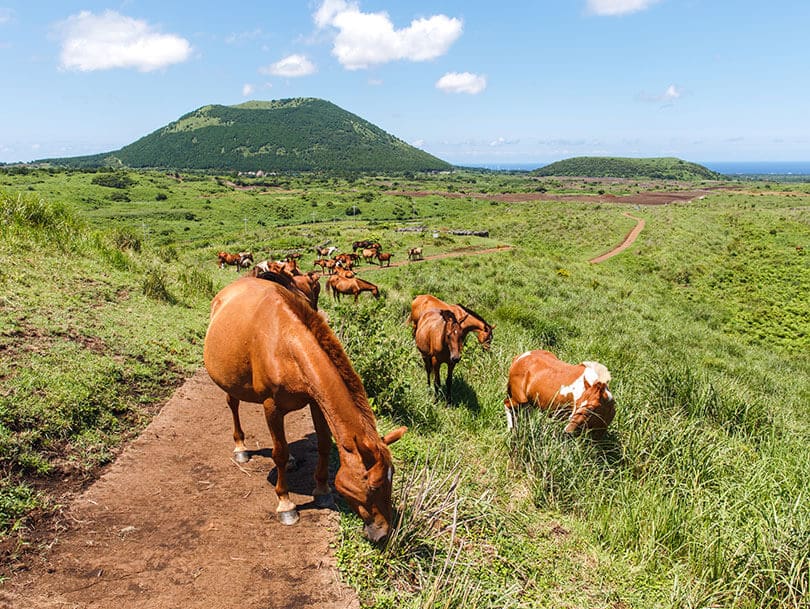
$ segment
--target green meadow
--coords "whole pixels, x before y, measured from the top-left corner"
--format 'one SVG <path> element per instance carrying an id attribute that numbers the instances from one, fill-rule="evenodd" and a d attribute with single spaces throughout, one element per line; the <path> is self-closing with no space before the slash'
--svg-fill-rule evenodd
<path id="1" fill-rule="evenodd" d="M 810 184 L 600 181 L 467 171 L 436 175 L 405 174 L 393 176 L 284 175 L 255 178 L 148 172 L 113 174 L 4 168 L 0 173 L 0 533 L 8 565 L 59 503 L 62 491 L 84 484 L 145 426 L 174 388 L 200 366 L 210 298 L 237 275 L 216 267 L 216 252 L 250 250 L 258 260 L 300 250 L 307 271 L 317 245 L 328 243 L 346 251 L 355 239 L 374 238 L 402 262 L 409 247 L 423 246 L 425 255 L 464 254 L 386 269 L 361 264 L 358 274 L 381 287 L 381 298 L 333 303 L 324 290 L 320 300 L 370 396 L 382 432 L 407 424 L 411 431 L 392 448 L 397 468 L 394 483 L 397 529 L 384 549 L 364 541 L 358 518 L 343 508 L 337 552 L 342 574 L 370 607 L 664 607 L 807 608 L 810 600 L 810 430 Z M 522 413 L 516 433 L 508 433 L 503 408 L 507 373 L 513 356 L 542 347 L 569 361 L 598 360 L 610 369 L 618 413 L 604 442 L 567 437 L 559 423 L 534 412 Z M 406 321 L 412 297 L 423 292 L 464 304 L 496 326 L 490 353 L 469 338 L 454 378 L 453 405 L 434 398 Z M 554 201 L 551 194 L 617 194 L 713 186 L 694 202 L 636 208 L 618 203 Z M 636 223 L 624 211 L 647 222 L 634 246 L 596 266 L 586 261 L 618 244 Z M 488 237 L 451 234 L 451 230 L 487 230 Z M 488 255 L 474 251 L 511 245 Z M 527 200 L 544 192 L 549 200 Z"/>

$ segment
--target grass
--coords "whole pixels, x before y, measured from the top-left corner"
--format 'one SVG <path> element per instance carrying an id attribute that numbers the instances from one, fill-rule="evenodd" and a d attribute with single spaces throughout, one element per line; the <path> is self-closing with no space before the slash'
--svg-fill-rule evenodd
<path id="1" fill-rule="evenodd" d="M 805 482 L 810 474 L 805 421 L 810 397 L 808 346 L 810 218 L 803 198 L 810 186 L 751 183 L 694 202 L 635 210 L 647 225 L 634 247 L 598 266 L 585 261 L 617 244 L 633 225 L 620 205 L 544 201 L 498 202 L 475 193 L 579 191 L 636 189 L 630 182 L 541 181 L 518 175 L 464 173 L 441 176 L 338 178 L 323 176 L 279 176 L 277 186 L 242 192 L 204 175 L 180 181 L 156 174 L 137 174 L 128 201 L 108 201 L 90 174 L 0 174 L 4 219 L 0 258 L 0 334 L 2 393 L 0 397 L 0 518 L 7 537 L 24 536 L 31 508 L 49 502 L 37 483 L 73 470 L 88 475 L 148 420 L 154 404 L 199 364 L 209 297 L 236 274 L 215 268 L 216 250 L 253 250 L 257 259 L 330 241 L 340 246 L 372 236 L 397 253 L 422 244 L 427 255 L 460 248 L 513 244 L 510 251 L 423 262 L 366 275 L 383 289 L 380 301 L 322 302 L 370 396 L 382 430 L 406 423 L 412 429 L 393 449 L 398 468 L 395 480 L 397 527 L 392 541 L 382 551 L 363 540 L 356 516 L 343 515 L 338 555 L 344 576 L 358 591 L 364 604 L 377 607 L 807 607 L 810 554 L 810 511 Z M 536 413 L 524 412 L 516 434 L 506 433 L 502 404 L 508 367 L 515 354 L 546 347 L 568 361 L 599 360 L 610 368 L 619 411 L 607 438 L 601 443 L 565 437 L 558 424 Z M 456 374 L 453 406 L 434 401 L 405 321 L 413 295 L 427 292 L 470 307 L 497 326 L 489 354 L 469 340 Z M 489 239 L 447 235 L 444 228 L 489 229 Z M 388 192 L 450 191 L 459 196 L 406 197 Z M 342 214 L 353 201 L 364 210 L 359 219 Z M 426 225 L 428 233 L 401 233 L 396 227 Z"/>

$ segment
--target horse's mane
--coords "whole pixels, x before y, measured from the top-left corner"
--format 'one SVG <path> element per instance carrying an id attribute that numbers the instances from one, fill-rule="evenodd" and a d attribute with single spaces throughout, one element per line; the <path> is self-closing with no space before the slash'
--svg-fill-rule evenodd
<path id="1" fill-rule="evenodd" d="M 598 382 L 607 383 L 611 380 L 611 374 L 605 366 L 598 362 L 586 361 L 581 363 L 588 368 L 592 369 L 596 373 L 598 378 Z"/>
<path id="2" fill-rule="evenodd" d="M 482 322 L 485 326 L 489 326 L 488 322 L 485 320 L 478 314 L 472 310 L 465 306 L 457 302 L 457 306 L 464 310 L 467 314 L 472 316 Z"/>
<path id="3" fill-rule="evenodd" d="M 260 278 L 272 281 L 284 287 L 292 294 L 302 298 L 292 297 L 285 298 L 292 311 L 313 335 L 329 359 L 337 369 L 341 378 L 354 398 L 361 397 L 365 399 L 354 401 L 362 420 L 367 427 L 366 432 L 373 437 L 377 436 L 376 425 L 371 409 L 368 405 L 365 389 L 359 376 L 354 369 L 340 342 L 322 316 L 317 312 L 313 310 L 306 296 L 292 283 L 292 279 L 284 275 L 270 272 L 262 274 Z"/>
<path id="4" fill-rule="evenodd" d="M 308 303 L 309 299 L 308 296 L 296 286 L 291 276 L 283 273 L 278 273 L 274 271 L 263 271 L 265 272 L 260 272 L 255 276 L 260 279 L 271 281 L 278 284 L 295 294 L 304 298 Z"/>

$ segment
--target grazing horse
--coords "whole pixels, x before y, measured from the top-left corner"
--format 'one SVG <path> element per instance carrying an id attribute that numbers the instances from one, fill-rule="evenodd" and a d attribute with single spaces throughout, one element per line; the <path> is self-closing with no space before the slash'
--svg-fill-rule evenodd
<path id="1" fill-rule="evenodd" d="M 319 279 L 321 275 L 316 271 L 310 271 L 305 274 L 293 275 L 292 280 L 296 287 L 304 293 L 314 310 L 318 311 L 318 301 L 321 288 Z"/>
<path id="2" fill-rule="evenodd" d="M 373 248 L 380 249 L 380 244 L 370 240 L 363 240 L 359 241 L 352 242 L 352 247 L 353 253 L 360 249 L 369 248 Z"/>
<path id="3" fill-rule="evenodd" d="M 330 275 L 334 270 L 336 263 L 333 259 L 319 258 L 314 261 L 313 265 L 321 267 L 322 271 Z"/>
<path id="4" fill-rule="evenodd" d="M 411 305 L 411 313 L 409 319 L 409 324 L 415 331 L 422 313 L 429 308 L 438 308 L 452 311 L 462 326 L 462 341 L 471 331 L 475 331 L 480 345 L 486 352 L 490 349 L 495 326 L 489 324 L 478 314 L 461 304 L 451 305 L 429 294 L 423 294 L 414 298 Z"/>
<path id="5" fill-rule="evenodd" d="M 446 394 L 446 402 L 451 403 L 452 376 L 454 368 L 460 359 L 463 345 L 461 326 L 452 311 L 432 307 L 424 312 L 414 335 L 417 348 L 422 356 L 427 376 L 427 383 L 430 388 L 432 374 L 434 391 L 438 392 L 440 385 L 440 368 L 443 363 L 447 363 Z"/>
<path id="6" fill-rule="evenodd" d="M 253 262 L 253 255 L 249 252 L 241 252 L 234 254 L 226 252 L 218 252 L 218 263 L 220 269 L 224 269 L 226 265 L 236 266 L 236 270 L 238 273 L 240 269 L 249 267 Z"/>
<path id="7" fill-rule="evenodd" d="M 393 469 L 389 446 L 407 431 L 402 427 L 381 438 L 363 385 L 337 338 L 322 317 L 311 308 L 284 276 L 277 276 L 278 282 L 246 277 L 228 285 L 214 297 L 204 347 L 204 362 L 211 379 L 225 391 L 233 417 L 234 456 L 238 463 L 249 460 L 238 412 L 240 401 L 262 404 L 273 441 L 273 457 L 277 470 L 276 492 L 278 497 L 277 517 L 285 525 L 299 521 L 296 506 L 289 496 L 286 469 L 289 451 L 284 429 L 284 416 L 309 404 L 318 439 L 318 461 L 315 472 L 315 496 L 320 504 L 329 497 L 328 466 L 332 431 L 341 464 L 335 477 L 335 487 L 364 522 L 366 536 L 377 542 L 389 534 L 392 520 L 391 496 Z"/>
<path id="8" fill-rule="evenodd" d="M 340 267 L 342 268 L 351 270 L 358 259 L 357 255 L 353 253 L 342 253 L 335 256 L 334 259 L 336 262 L 336 267 Z"/>
<path id="9" fill-rule="evenodd" d="M 408 256 L 409 260 L 418 260 L 422 259 L 423 249 L 422 247 L 413 247 L 408 249 Z"/>
<path id="10" fill-rule="evenodd" d="M 329 277 L 327 281 L 327 288 L 331 290 L 334 300 L 339 301 L 341 295 L 353 294 L 355 304 L 358 300 L 358 296 L 362 291 L 370 291 L 375 298 L 379 298 L 379 290 L 377 286 L 354 275 L 350 277 L 338 273 Z"/>
<path id="11" fill-rule="evenodd" d="M 362 256 L 366 263 L 371 263 L 378 254 L 379 250 L 374 248 L 366 248 L 362 250 Z"/>
<path id="12" fill-rule="evenodd" d="M 316 246 L 315 249 L 317 255 L 322 258 L 327 258 L 337 251 L 337 247 L 333 246 Z"/>
<path id="13" fill-rule="evenodd" d="M 615 401 L 607 386 L 611 376 L 606 367 L 598 362 L 585 362 L 575 365 L 564 362 L 548 351 L 537 350 L 524 353 L 513 360 L 510 369 L 505 403 L 508 427 L 512 428 L 514 424 L 512 409 L 527 404 L 532 404 L 557 415 L 568 415 L 568 423 L 564 430 L 569 433 L 588 430 L 595 439 L 603 438 L 608 426 L 615 416 Z"/>
<path id="14" fill-rule="evenodd" d="M 393 254 L 389 252 L 378 252 L 376 256 L 379 262 L 381 267 L 385 261 L 387 263 L 386 266 L 390 266 L 391 262 L 391 258 L 393 257 Z"/>

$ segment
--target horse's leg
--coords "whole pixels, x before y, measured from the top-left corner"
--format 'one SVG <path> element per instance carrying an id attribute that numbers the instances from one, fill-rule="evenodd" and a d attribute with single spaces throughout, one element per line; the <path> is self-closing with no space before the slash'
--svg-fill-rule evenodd
<path id="1" fill-rule="evenodd" d="M 431 383 L 432 364 L 430 356 L 423 356 L 423 361 L 425 368 L 427 376 L 427 385 L 430 389 Z"/>
<path id="2" fill-rule="evenodd" d="M 434 391 L 438 394 L 441 390 L 440 373 L 441 365 L 441 361 L 440 363 L 434 355 L 432 358 L 433 379 Z"/>
<path id="3" fill-rule="evenodd" d="M 446 382 L 446 387 L 447 403 L 450 404 L 452 400 L 452 377 L 455 363 L 451 361 L 446 364 L 448 368 Z"/>
<path id="4" fill-rule="evenodd" d="M 360 291 L 359 290 L 354 292 L 354 303 L 357 303 Z"/>
<path id="5" fill-rule="evenodd" d="M 331 494 L 331 489 L 328 484 L 328 465 L 332 442 L 331 441 L 331 433 L 323 413 L 317 405 L 310 403 L 310 409 L 313 422 L 317 434 L 318 448 L 318 460 L 314 476 L 315 480 L 315 488 L 313 492 L 314 503 L 319 507 L 325 508 L 334 506 Z"/>
<path id="6" fill-rule="evenodd" d="M 244 444 L 244 433 L 240 423 L 239 410 L 240 401 L 228 394 L 227 399 L 228 405 L 231 409 L 233 421 L 234 458 L 237 463 L 246 463 L 250 458 L 249 454 Z"/>
<path id="7" fill-rule="evenodd" d="M 276 466 L 277 474 L 277 481 L 275 489 L 278 498 L 277 515 L 280 522 L 285 525 L 295 524 L 300 519 L 295 504 L 290 500 L 287 482 L 287 466 L 289 458 L 289 449 L 286 439 L 284 427 L 284 413 L 279 410 L 271 397 L 264 401 L 265 415 L 269 429 L 273 438 L 273 460 Z"/>

